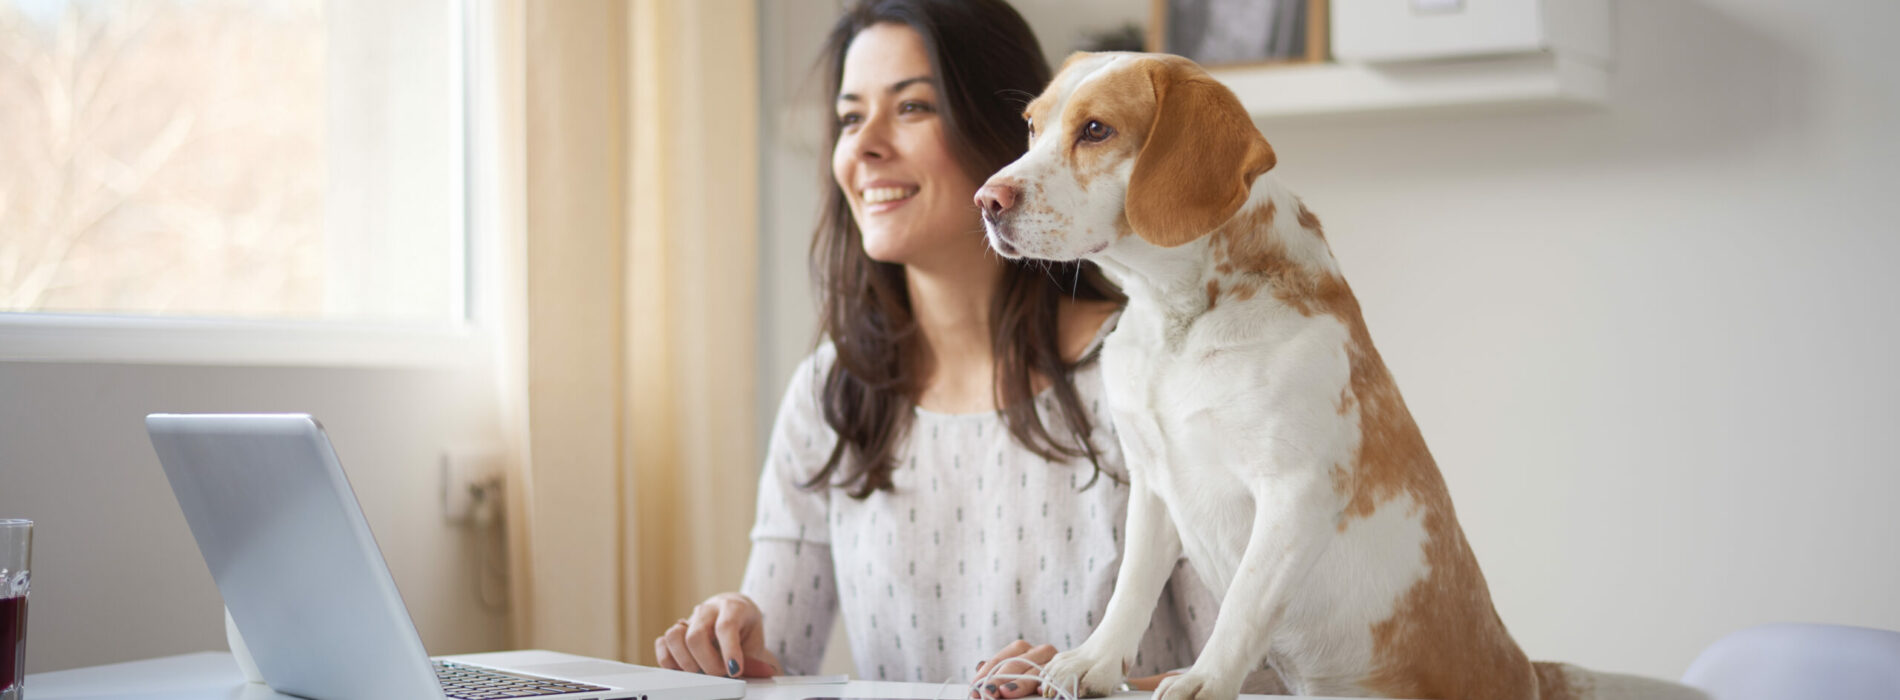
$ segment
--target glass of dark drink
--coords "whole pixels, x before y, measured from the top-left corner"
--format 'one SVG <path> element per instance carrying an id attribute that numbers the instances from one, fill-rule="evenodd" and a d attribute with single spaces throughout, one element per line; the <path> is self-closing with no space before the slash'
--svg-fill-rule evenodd
<path id="1" fill-rule="evenodd" d="M 0 700 L 20 700 L 23 693 L 26 617 L 30 578 L 29 574 L 32 521 L 0 519 Z"/>

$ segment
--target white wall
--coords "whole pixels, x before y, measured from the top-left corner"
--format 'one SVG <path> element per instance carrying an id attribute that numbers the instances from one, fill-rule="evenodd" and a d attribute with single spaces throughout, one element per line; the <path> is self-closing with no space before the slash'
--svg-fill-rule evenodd
<path id="1" fill-rule="evenodd" d="M 1900 376 L 1890 348 L 1900 339 L 1900 281 L 1887 270 L 1900 255 L 1900 203 L 1889 190 L 1900 178 L 1900 82 L 1891 70 L 1900 60 L 1887 29 L 1900 25 L 1900 6 L 1887 2 L 1627 0 L 1618 5 L 1613 102 L 1603 111 L 1575 114 L 1419 119 L 1263 128 L 1281 156 L 1280 174 L 1317 211 L 1366 311 L 1368 323 L 1440 463 L 1507 624 L 1532 656 L 1667 676 L 1677 675 L 1707 642 L 1739 627 L 1778 619 L 1900 627 L 1900 558 L 1894 557 L 1900 475 L 1885 429 L 1900 421 Z"/>
<path id="2" fill-rule="evenodd" d="M 480 545 L 499 543 L 444 524 L 441 514 L 437 460 L 444 447 L 480 444 L 496 425 L 491 385 L 480 371 L 400 369 L 233 368 L 0 362 L 0 516 L 35 519 L 34 588 L 30 612 L 27 670 L 32 673 L 169 654 L 225 648 L 220 600 L 145 434 L 141 417 L 151 411 L 311 411 L 326 425 L 427 649 L 438 654 L 502 648 L 505 615 L 480 604 L 474 583 Z M 490 588 L 491 600 L 505 600 L 505 590 Z"/>
<path id="3" fill-rule="evenodd" d="M 1900 476 L 1888 435 L 1900 418 L 1900 376 L 1891 349 L 1900 339 L 1900 279 L 1887 270 L 1900 256 L 1900 137 L 1900 54 L 1891 37 L 1900 5 L 1880 0 L 1787 3 L 1770 0 L 1621 0 L 1616 11 L 1616 69 L 1611 103 L 1595 111 L 1477 116 L 1399 115 L 1261 125 L 1281 157 L 1277 175 L 1303 196 L 1323 221 L 1373 332 L 1444 472 L 1505 621 L 1531 656 L 1667 677 L 1678 676 L 1699 649 L 1724 633 L 1763 621 L 1802 620 L 1900 628 L 1899 508 Z M 799 357 L 809 338 L 809 326 L 771 336 L 767 356 Z M 810 222 L 777 222 L 766 227 L 767 245 L 803 246 Z M 807 297 L 804 280 L 782 275 L 766 292 L 786 308 Z M 762 374 L 774 402 L 789 364 Z"/>

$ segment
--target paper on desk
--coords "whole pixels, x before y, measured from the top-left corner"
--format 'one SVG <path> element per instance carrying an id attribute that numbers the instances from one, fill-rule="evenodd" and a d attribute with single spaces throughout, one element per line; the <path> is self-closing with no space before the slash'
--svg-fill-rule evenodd
<path id="1" fill-rule="evenodd" d="M 848 682 L 848 676 L 843 674 L 834 675 L 776 676 L 771 679 L 773 683 L 780 685 L 806 685 L 843 684 Z"/>

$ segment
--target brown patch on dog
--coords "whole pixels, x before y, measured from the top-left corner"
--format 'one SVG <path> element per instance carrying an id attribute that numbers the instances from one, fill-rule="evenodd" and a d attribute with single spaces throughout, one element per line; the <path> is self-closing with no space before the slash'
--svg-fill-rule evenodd
<path id="1" fill-rule="evenodd" d="M 1346 281 L 1330 271 L 1309 267 L 1289 258 L 1285 242 L 1272 228 L 1272 205 L 1242 212 L 1212 234 L 1209 250 L 1216 263 L 1232 265 L 1238 277 L 1224 280 L 1229 298 L 1238 298 L 1248 286 L 1263 287 L 1278 300 L 1304 316 L 1333 315 L 1348 331 L 1349 383 L 1342 390 L 1337 409 L 1343 417 L 1356 407 L 1362 438 L 1352 461 L 1331 471 L 1333 486 L 1346 502 L 1337 525 L 1341 532 L 1401 496 L 1408 496 L 1421 512 L 1427 539 L 1421 547 L 1429 571 L 1398 600 L 1392 616 L 1372 626 L 1374 665 L 1360 683 L 1372 693 L 1391 697 L 1501 699 L 1537 698 L 1538 681 L 1529 662 L 1498 618 L 1481 571 L 1456 519 L 1449 493 L 1417 426 L 1370 337 L 1359 306 Z M 1297 216 L 1301 228 L 1318 234 L 1318 220 L 1302 205 Z"/>
<path id="2" fill-rule="evenodd" d="M 1096 178 L 1110 173 L 1117 164 L 1137 157 L 1141 146 L 1147 138 L 1156 109 L 1156 94 L 1145 72 L 1117 68 L 1095 76 L 1058 105 L 1059 114 L 1053 116 L 1059 123 L 1061 142 L 1067 144 L 1064 159 L 1081 189 L 1087 190 Z M 1114 130 L 1114 134 L 1103 142 L 1085 142 L 1079 138 L 1090 121 L 1098 122 Z"/>
<path id="3" fill-rule="evenodd" d="M 1229 285 L 1231 296 L 1240 300 L 1249 299 L 1262 288 L 1269 289 L 1276 298 L 1304 316 L 1325 313 L 1330 304 L 1329 299 L 1345 292 L 1342 281 L 1329 272 L 1313 270 L 1292 260 L 1288 255 L 1284 241 L 1272 233 L 1271 226 L 1276 215 L 1276 206 L 1270 199 L 1265 206 L 1242 211 L 1211 234 L 1210 245 L 1217 272 L 1234 278 Z"/>
<path id="4" fill-rule="evenodd" d="M 1270 199 L 1265 206 L 1243 212 L 1214 232 L 1213 244 L 1220 258 L 1218 264 L 1251 272 L 1264 270 L 1278 262 L 1278 254 L 1284 247 L 1271 232 L 1271 226 L 1277 212 L 1276 204 Z"/>
<path id="5" fill-rule="evenodd" d="M 1151 55 L 1134 60 L 1113 70 L 1145 73 L 1152 87 L 1154 103 L 1153 114 L 1129 179 L 1125 209 L 1136 233 L 1157 246 L 1174 248 L 1217 229 L 1245 204 L 1254 178 L 1272 168 L 1277 157 L 1238 98 L 1197 64 L 1177 56 Z"/>
<path id="6" fill-rule="evenodd" d="M 1296 217 L 1296 221 L 1301 228 L 1311 231 L 1317 236 L 1324 237 L 1323 229 L 1318 219 L 1302 202 L 1299 207 Z"/>
<path id="7" fill-rule="evenodd" d="M 1512 639 L 1495 610 L 1482 573 L 1456 518 L 1449 492 L 1393 380 L 1372 343 L 1355 298 L 1343 281 L 1328 275 L 1314 301 L 1345 324 L 1352 334 L 1346 348 L 1350 363 L 1350 389 L 1358 402 L 1361 440 L 1353 469 L 1352 488 L 1342 521 L 1370 516 L 1382 505 L 1402 494 L 1410 496 L 1424 515 L 1426 574 L 1397 602 L 1393 616 L 1371 627 L 1376 668 L 1361 682 L 1369 691 L 1393 697 L 1497 699 L 1536 698 L 1538 690 L 1529 660 Z"/>
<path id="8" fill-rule="evenodd" d="M 1214 280 L 1209 280 L 1207 284 L 1207 309 L 1211 311 L 1215 308 L 1220 294 L 1220 287 L 1218 281 Z"/>
<path id="9" fill-rule="evenodd" d="M 1423 511 L 1427 572 L 1397 603 L 1393 616 L 1371 627 L 1376 668 L 1361 682 L 1372 691 L 1394 697 L 1500 699 L 1537 697 L 1537 683 L 1527 658 L 1513 640 L 1495 611 L 1484 577 L 1457 521 L 1449 493 L 1416 425 L 1369 336 L 1355 298 L 1341 282 L 1341 294 L 1329 298 L 1332 313 L 1348 326 L 1352 336 L 1346 348 L 1350 359 L 1352 391 L 1359 403 L 1361 441 L 1354 465 L 1353 489 L 1345 511 L 1345 519 L 1371 516 L 1381 505 L 1404 493 Z"/>
<path id="10" fill-rule="evenodd" d="M 1335 493 L 1348 493 L 1352 488 L 1352 472 L 1338 464 L 1334 464 L 1329 469 L 1329 473 Z M 1338 532 L 1343 533 L 1347 530 L 1349 519 L 1344 517 L 1339 517 L 1336 521 L 1336 528 Z"/>

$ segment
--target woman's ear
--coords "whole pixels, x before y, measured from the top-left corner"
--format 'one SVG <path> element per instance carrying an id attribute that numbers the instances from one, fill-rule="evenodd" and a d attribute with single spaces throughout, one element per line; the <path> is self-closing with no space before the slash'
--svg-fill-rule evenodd
<path id="1" fill-rule="evenodd" d="M 1148 136 L 1137 157 L 1128 187 L 1124 212 L 1135 234 L 1160 247 L 1182 245 L 1214 229 L 1233 216 L 1247 199 L 1254 179 L 1274 166 L 1277 157 L 1233 92 L 1186 59 L 1154 59 L 1149 71 L 1155 92 L 1155 110 Z"/>

